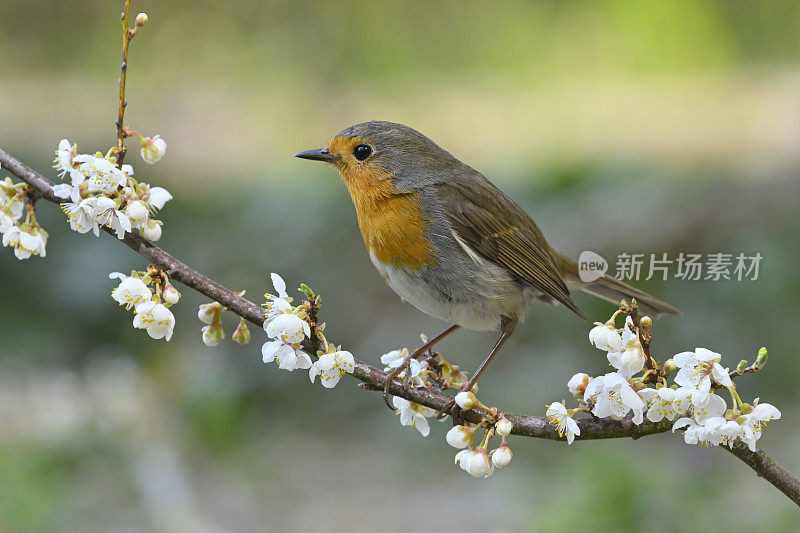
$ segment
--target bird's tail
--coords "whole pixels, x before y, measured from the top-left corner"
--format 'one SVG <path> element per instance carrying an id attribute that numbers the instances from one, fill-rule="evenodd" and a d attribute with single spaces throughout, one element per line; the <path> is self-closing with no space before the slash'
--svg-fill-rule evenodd
<path id="1" fill-rule="evenodd" d="M 653 296 L 631 286 L 608 275 L 603 275 L 592 282 L 583 282 L 578 275 L 578 262 L 553 248 L 552 253 L 561 274 L 570 289 L 578 289 L 599 298 L 618 305 L 623 298 L 629 300 L 635 297 L 641 314 L 656 318 L 665 314 L 682 314 L 679 310 L 671 305 Z"/>

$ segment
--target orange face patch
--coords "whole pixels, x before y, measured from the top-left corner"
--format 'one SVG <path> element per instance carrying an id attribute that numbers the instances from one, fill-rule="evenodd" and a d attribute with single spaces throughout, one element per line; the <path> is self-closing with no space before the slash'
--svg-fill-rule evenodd
<path id="1" fill-rule="evenodd" d="M 423 218 L 418 195 L 412 192 L 396 190 L 392 184 L 392 176 L 386 172 L 371 157 L 364 161 L 357 161 L 353 155 L 353 149 L 360 144 L 371 145 L 366 139 L 358 138 L 335 137 L 327 146 L 330 153 L 339 157 L 335 164 L 340 172 L 355 206 L 359 225 L 364 241 L 372 255 L 383 263 L 416 271 L 436 262 L 432 245 L 425 235 L 429 222 Z"/>

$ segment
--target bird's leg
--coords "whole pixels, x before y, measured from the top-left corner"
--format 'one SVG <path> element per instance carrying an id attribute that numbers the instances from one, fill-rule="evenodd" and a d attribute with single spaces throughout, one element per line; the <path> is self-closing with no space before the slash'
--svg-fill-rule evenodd
<path id="1" fill-rule="evenodd" d="M 398 377 L 405 369 L 406 376 L 410 376 L 410 364 L 411 360 L 417 358 L 423 354 L 434 345 L 456 330 L 461 326 L 454 324 L 446 329 L 436 336 L 424 344 L 406 357 L 403 362 L 389 373 L 386 378 L 383 397 L 386 404 L 391 410 L 395 409 L 390 400 L 389 388 L 394 379 Z M 404 384 L 404 389 L 406 386 L 407 380 Z"/>
<path id="2" fill-rule="evenodd" d="M 501 334 L 491 351 L 478 368 L 472 377 L 462 389 L 462 391 L 467 392 L 471 391 L 475 384 L 504 344 L 513 333 L 516 325 L 516 320 L 505 317 L 501 318 Z M 437 419 L 441 419 L 452 414 L 454 422 L 458 424 L 462 424 L 464 419 L 464 411 L 452 400 L 445 405 L 437 414 Z"/>

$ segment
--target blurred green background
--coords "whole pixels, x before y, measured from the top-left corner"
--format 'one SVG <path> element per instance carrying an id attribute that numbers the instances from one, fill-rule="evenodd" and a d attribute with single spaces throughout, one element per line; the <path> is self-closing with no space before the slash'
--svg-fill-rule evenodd
<path id="1" fill-rule="evenodd" d="M 782 465 L 800 474 L 798 390 L 800 179 L 800 3 L 788 1 L 407 2 L 133 1 L 133 11 L 147 11 L 151 21 L 133 41 L 129 60 L 127 124 L 145 134 L 161 133 L 170 147 L 165 160 L 151 168 L 131 153 L 138 179 L 167 187 L 176 197 L 162 212 L 165 229 L 160 245 L 224 284 L 260 301 L 273 270 L 294 286 L 303 280 L 323 295 L 328 336 L 366 361 L 444 327 L 399 300 L 374 271 L 365 253 L 348 195 L 332 169 L 291 158 L 297 150 L 318 147 L 349 124 L 378 118 L 412 125 L 491 178 L 531 213 L 553 244 L 573 254 L 591 248 L 612 261 L 618 252 L 760 253 L 764 256 L 758 281 L 640 281 L 638 285 L 683 309 L 685 315 L 656 323 L 653 352 L 663 356 L 701 345 L 720 352 L 731 367 L 766 344 L 772 357 L 765 371 L 738 381 L 744 399 L 760 396 L 784 412 L 758 443 Z M 427 440 L 400 424 L 376 394 L 358 390 L 350 379 L 330 391 L 309 383 L 305 372 L 287 373 L 259 362 L 263 333 L 254 330 L 251 345 L 203 346 L 195 309 L 205 300 L 185 289 L 172 342 L 152 341 L 110 298 L 109 272 L 146 268 L 144 260 L 106 236 L 97 239 L 70 232 L 59 209 L 42 204 L 38 218 L 51 235 L 46 258 L 18 262 L 7 249 L 0 254 L 0 531 L 486 530 L 491 531 L 790 531 L 800 524 L 795 506 L 728 453 L 684 445 L 679 434 L 573 445 L 512 437 L 513 464 L 484 481 L 471 478 L 451 464 L 455 450 L 444 444 L 445 425 L 435 424 Z M 121 1 L 4 0 L 0 5 L 0 146 L 52 178 L 52 151 L 64 136 L 85 152 L 106 151 L 114 140 Z M 568 395 L 565 383 L 577 370 L 597 375 L 609 369 L 602 353 L 587 345 L 586 326 L 561 309 L 538 306 L 481 383 L 481 400 L 510 411 L 543 414 L 545 404 Z M 471 372 L 495 339 L 489 334 L 461 332 L 441 345 L 444 354 Z M 592 320 L 605 320 L 613 307 L 578 294 L 576 300 Z"/>

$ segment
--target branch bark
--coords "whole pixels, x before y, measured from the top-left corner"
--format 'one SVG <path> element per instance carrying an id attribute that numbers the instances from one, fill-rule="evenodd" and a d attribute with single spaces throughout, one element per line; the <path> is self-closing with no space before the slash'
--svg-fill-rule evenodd
<path id="1" fill-rule="evenodd" d="M 129 233 L 120 241 L 166 272 L 170 278 L 187 286 L 218 302 L 241 317 L 262 328 L 264 320 L 264 310 L 258 305 L 242 297 L 180 261 L 166 251 L 137 235 Z M 640 437 L 669 431 L 672 424 L 668 421 L 654 423 L 647 421 L 637 426 L 629 419 L 619 421 L 595 418 L 581 418 L 576 421 L 582 433 L 575 440 L 589 440 L 630 437 L 636 440 Z M 767 480 L 800 507 L 800 482 L 762 451 L 752 452 L 739 442 L 731 448 L 723 447 L 750 467 L 758 476 Z M 45 199 L 54 203 L 62 202 L 52 194 L 52 182 L 0 148 L 0 165 L 35 189 Z M 505 414 L 513 425 L 512 434 L 536 438 L 563 440 L 545 417 L 516 414 Z M 392 394 L 437 410 L 443 408 L 453 397 L 443 392 L 429 389 L 404 389 L 400 382 L 394 380 L 388 389 Z M 357 359 L 353 377 L 362 382 L 361 387 L 368 390 L 383 391 L 387 373 Z M 466 420 L 477 424 L 487 413 L 482 408 L 466 411 Z"/>

